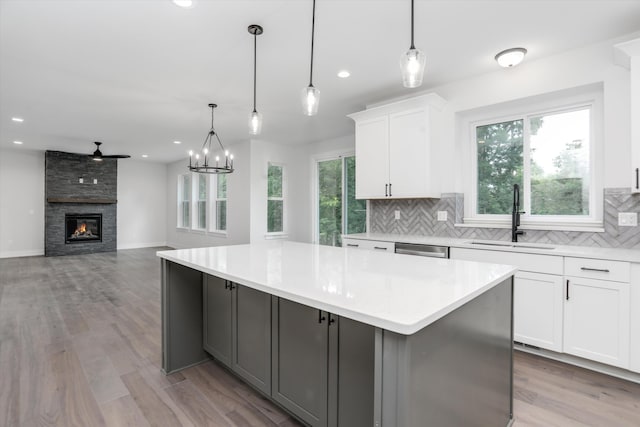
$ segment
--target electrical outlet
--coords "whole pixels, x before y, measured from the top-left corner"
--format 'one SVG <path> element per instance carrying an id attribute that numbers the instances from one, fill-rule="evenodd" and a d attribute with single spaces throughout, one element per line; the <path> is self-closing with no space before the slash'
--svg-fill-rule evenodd
<path id="1" fill-rule="evenodd" d="M 84 181 L 83 178 L 79 178 L 79 183 L 82 184 L 83 184 Z"/>
<path id="2" fill-rule="evenodd" d="M 447 221 L 447 216 L 448 218 L 447 212 L 448 211 L 437 211 L 437 221 Z"/>
<path id="3" fill-rule="evenodd" d="M 94 178 L 93 180 L 93 184 L 97 184 L 98 182 L 98 180 Z"/>
<path id="4" fill-rule="evenodd" d="M 637 226 L 638 224 L 638 214 L 634 212 L 619 212 L 618 215 L 618 225 L 621 226 Z"/>
<path id="5" fill-rule="evenodd" d="M 400 218 L 400 210 L 395 210 L 395 220 L 399 220 Z"/>

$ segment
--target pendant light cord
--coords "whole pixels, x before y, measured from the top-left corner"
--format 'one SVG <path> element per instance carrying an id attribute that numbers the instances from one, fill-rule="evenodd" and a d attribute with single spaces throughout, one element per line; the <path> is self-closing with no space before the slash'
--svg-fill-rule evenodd
<path id="1" fill-rule="evenodd" d="M 253 113 L 257 112 L 256 109 L 256 80 L 257 58 L 257 34 L 258 33 L 254 32 L 254 72 L 253 103 Z"/>
<path id="2" fill-rule="evenodd" d="M 311 50 L 310 72 L 310 82 L 308 86 L 313 87 L 312 81 L 313 71 L 314 46 L 315 20 L 315 6 L 316 2 L 317 1 L 313 0 L 312 24 Z"/>
<path id="3" fill-rule="evenodd" d="M 410 49 L 415 49 L 414 40 L 414 0 L 411 0 L 411 44 Z"/>

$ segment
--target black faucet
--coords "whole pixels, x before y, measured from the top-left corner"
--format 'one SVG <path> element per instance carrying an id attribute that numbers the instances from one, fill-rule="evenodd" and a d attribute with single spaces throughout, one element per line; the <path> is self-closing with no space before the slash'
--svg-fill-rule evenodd
<path id="1" fill-rule="evenodd" d="M 513 200 L 512 223 L 512 242 L 517 242 L 518 235 L 525 235 L 524 231 L 518 230 L 518 226 L 520 226 L 520 215 L 525 213 L 524 211 L 520 211 L 520 193 L 518 184 L 514 184 L 513 189 Z"/>

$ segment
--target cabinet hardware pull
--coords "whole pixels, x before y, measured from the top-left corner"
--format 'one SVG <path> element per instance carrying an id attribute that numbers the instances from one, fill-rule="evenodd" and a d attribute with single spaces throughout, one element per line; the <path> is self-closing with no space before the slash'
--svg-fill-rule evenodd
<path id="1" fill-rule="evenodd" d="M 385 250 L 386 252 L 387 248 L 386 247 L 382 247 L 374 246 L 374 249 L 379 250 Z"/>
<path id="2" fill-rule="evenodd" d="M 393 184 L 389 183 L 389 197 L 392 197 L 392 185 Z"/>
<path id="3" fill-rule="evenodd" d="M 569 298 L 569 281 L 567 278 L 566 283 L 566 299 L 568 302 Z"/>
<path id="4" fill-rule="evenodd" d="M 326 319 L 325 315 L 324 317 L 321 310 L 318 310 L 318 323 L 322 323 L 325 319 L 326 321 Z"/>
<path id="5" fill-rule="evenodd" d="M 227 281 L 225 281 L 225 289 L 229 289 L 229 282 Z"/>
<path id="6" fill-rule="evenodd" d="M 640 181 L 639 170 L 640 168 L 636 168 L 635 170 L 636 176 L 636 189 L 640 189 Z"/>
<path id="7" fill-rule="evenodd" d="M 359 244 L 355 244 L 347 243 L 347 247 L 359 247 Z"/>
<path id="8" fill-rule="evenodd" d="M 385 184 L 385 197 L 388 197 L 388 190 L 389 184 Z"/>
<path id="9" fill-rule="evenodd" d="M 586 271 L 590 271 L 603 272 L 608 273 L 611 271 L 608 269 L 599 269 L 595 268 L 581 267 L 581 270 Z"/>
<path id="10" fill-rule="evenodd" d="M 236 288 L 236 286 L 232 283 L 234 282 L 230 282 L 230 284 L 229 289 L 232 290 Z"/>
<path id="11" fill-rule="evenodd" d="M 330 315 L 329 320 L 329 325 L 331 325 L 336 322 L 336 321 L 334 317 Z"/>

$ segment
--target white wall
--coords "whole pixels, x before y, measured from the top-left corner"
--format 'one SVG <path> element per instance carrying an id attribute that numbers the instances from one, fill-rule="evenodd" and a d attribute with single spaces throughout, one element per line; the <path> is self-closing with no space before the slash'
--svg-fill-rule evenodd
<path id="1" fill-rule="evenodd" d="M 44 152 L 19 149 L 8 149 L 2 148 L 0 152 L 0 258 L 25 256 L 44 255 L 44 250 Z"/>
<path id="2" fill-rule="evenodd" d="M 167 165 L 128 159 L 118 161 L 117 245 L 118 249 L 159 246 L 167 245 L 166 224 L 167 218 L 166 206 L 167 192 L 165 187 L 167 180 Z"/>
<path id="3" fill-rule="evenodd" d="M 604 187 L 630 187 L 630 94 L 629 71 L 613 62 L 613 45 L 619 40 L 612 40 L 535 61 L 525 61 L 520 65 L 511 69 L 502 69 L 497 67 L 495 72 L 429 89 L 427 92 L 435 92 L 447 100 L 444 123 L 446 131 L 439 147 L 443 160 L 440 164 L 443 169 L 440 172 L 443 178 L 452 181 L 444 191 L 464 192 L 464 178 L 468 173 L 468 165 L 460 161 L 460 157 L 464 150 L 460 145 L 462 140 L 456 134 L 456 117 L 457 113 L 502 103 L 602 82 L 604 89 L 604 154 L 602 161 L 604 170 Z M 454 165 L 458 168 L 454 171 L 445 169 L 447 165 Z"/>
<path id="4" fill-rule="evenodd" d="M 250 237 L 250 199 L 251 153 L 249 141 L 233 145 L 229 149 L 234 155 L 234 172 L 227 176 L 227 232 L 226 236 L 218 234 L 187 230 L 177 228 L 177 177 L 187 172 L 187 158 L 168 165 L 167 176 L 165 187 L 167 193 L 166 202 L 166 225 L 167 245 L 176 248 L 203 247 L 249 243 Z"/>

